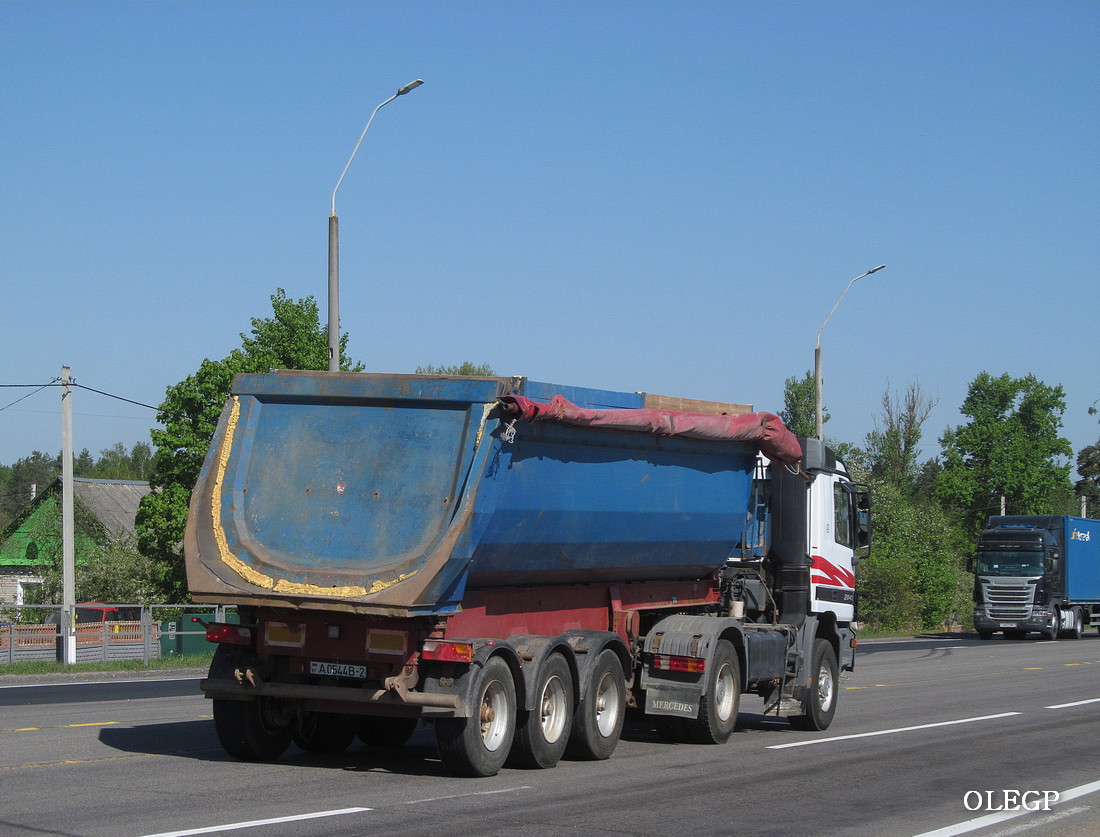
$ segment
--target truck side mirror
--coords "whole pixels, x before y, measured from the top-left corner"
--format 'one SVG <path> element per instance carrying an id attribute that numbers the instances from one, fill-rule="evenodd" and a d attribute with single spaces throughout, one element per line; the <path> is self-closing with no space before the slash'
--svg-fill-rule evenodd
<path id="1" fill-rule="evenodd" d="M 969 573 L 975 573 L 975 558 L 976 557 L 972 556 L 967 559 L 966 570 Z"/>

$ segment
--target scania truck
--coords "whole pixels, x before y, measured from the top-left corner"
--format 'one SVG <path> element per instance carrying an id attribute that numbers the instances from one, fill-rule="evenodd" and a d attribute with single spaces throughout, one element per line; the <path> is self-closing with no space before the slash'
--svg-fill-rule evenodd
<path id="1" fill-rule="evenodd" d="M 1086 626 L 1100 626 L 1100 521 L 1072 516 L 992 516 L 980 536 L 976 553 L 969 563 L 969 570 L 974 573 L 974 627 L 980 638 L 988 640 L 999 630 L 1008 639 L 1021 639 L 1034 631 L 1051 640 L 1066 637 L 1079 638 Z"/>
<path id="2" fill-rule="evenodd" d="M 421 722 L 431 724 L 442 762 L 457 775 L 490 776 L 506 765 L 549 769 L 561 758 L 606 759 L 616 747 L 628 708 L 649 719 L 665 740 L 721 744 L 734 731 L 742 694 L 761 698 L 761 711 L 786 717 L 799 730 L 823 730 L 835 717 L 840 673 L 855 667 L 856 560 L 869 549 L 869 494 L 820 441 L 796 439 L 775 416 L 734 405 L 548 384 L 517 378 L 280 371 L 236 377 L 193 496 L 184 545 L 189 585 L 194 601 L 237 606 L 240 624 L 211 623 L 206 636 L 218 646 L 202 690 L 212 701 L 216 731 L 225 751 L 242 760 L 274 760 L 293 742 L 308 751 L 340 752 L 356 738 L 371 745 L 401 745 Z"/>

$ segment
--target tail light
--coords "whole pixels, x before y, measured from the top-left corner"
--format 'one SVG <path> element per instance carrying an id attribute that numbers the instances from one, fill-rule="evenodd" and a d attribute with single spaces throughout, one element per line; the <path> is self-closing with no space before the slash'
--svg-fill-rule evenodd
<path id="1" fill-rule="evenodd" d="M 424 642 L 421 652 L 421 659 L 431 661 L 469 663 L 473 662 L 474 648 L 472 643 L 429 640 Z"/>
<path id="2" fill-rule="evenodd" d="M 252 645 L 253 633 L 251 628 L 235 624 L 217 623 L 209 623 L 206 627 L 206 638 L 208 642 L 248 646 Z"/>
<path id="3" fill-rule="evenodd" d="M 706 669 L 706 662 L 704 658 L 682 656 L 676 655 L 654 654 L 651 661 L 651 667 L 655 670 L 684 672 L 691 673 L 703 673 Z"/>

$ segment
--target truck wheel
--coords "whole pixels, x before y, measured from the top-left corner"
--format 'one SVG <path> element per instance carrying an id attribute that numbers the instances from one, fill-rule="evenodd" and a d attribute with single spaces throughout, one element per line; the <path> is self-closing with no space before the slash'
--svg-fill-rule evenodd
<path id="1" fill-rule="evenodd" d="M 356 728 L 353 719 L 345 715 L 331 713 L 303 712 L 293 736 L 293 740 L 301 749 L 311 753 L 332 754 L 343 753 L 355 738 Z"/>
<path id="2" fill-rule="evenodd" d="M 688 737 L 693 743 L 708 744 L 719 744 L 727 742 L 735 727 L 739 710 L 740 689 L 738 660 L 732 643 L 723 639 L 717 643 L 713 660 L 707 676 L 707 693 L 701 702 L 698 718 L 684 721 Z"/>
<path id="3" fill-rule="evenodd" d="M 491 657 L 479 673 L 474 692 L 474 716 L 469 718 L 446 718 L 436 722 L 437 745 L 441 759 L 448 769 L 457 775 L 483 777 L 495 775 L 503 765 L 509 753 L 516 727 L 516 694 L 513 676 L 507 663 L 499 657 Z"/>
<path id="4" fill-rule="evenodd" d="M 403 746 L 415 732 L 420 718 L 412 717 L 362 716 L 359 720 L 357 734 L 360 740 L 369 746 L 394 748 Z"/>
<path id="5" fill-rule="evenodd" d="M 1051 641 L 1058 640 L 1062 629 L 1063 618 L 1060 609 L 1055 609 L 1052 619 L 1052 625 L 1048 628 L 1042 631 L 1044 638 Z"/>
<path id="6" fill-rule="evenodd" d="M 248 702 L 213 699 L 213 712 L 217 736 L 225 751 L 235 758 L 246 761 L 268 761 L 276 759 L 284 753 L 292 738 L 292 716 L 283 702 L 276 699 L 262 697 Z"/>
<path id="7" fill-rule="evenodd" d="M 602 760 L 610 757 L 618 743 L 625 718 L 625 702 L 626 692 L 624 672 L 618 656 L 612 649 L 605 649 L 598 657 L 588 676 L 587 688 L 574 714 L 572 732 L 567 751 L 571 757 L 584 760 Z"/>
<path id="8" fill-rule="evenodd" d="M 826 730 L 831 723 L 836 709 L 838 674 L 836 655 L 831 643 L 818 637 L 814 644 L 811 673 L 811 682 L 807 696 L 802 702 L 803 714 L 789 717 L 790 725 L 795 729 L 809 731 Z"/>
<path id="9" fill-rule="evenodd" d="M 550 768 L 557 764 L 563 754 L 570 737 L 573 711 L 573 687 L 571 671 L 564 657 L 559 654 L 554 654 L 547 658 L 538 676 L 535 708 L 531 712 L 521 712 L 509 761 L 519 767 L 534 768 Z"/>

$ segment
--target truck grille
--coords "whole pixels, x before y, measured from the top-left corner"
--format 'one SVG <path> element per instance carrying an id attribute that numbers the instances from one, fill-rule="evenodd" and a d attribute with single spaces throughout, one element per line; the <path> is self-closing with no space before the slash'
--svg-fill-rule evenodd
<path id="1" fill-rule="evenodd" d="M 1019 620 L 1028 617 L 1033 595 L 1033 587 L 1029 585 L 1024 587 L 992 584 L 985 587 L 985 595 L 991 617 L 996 620 Z"/>

